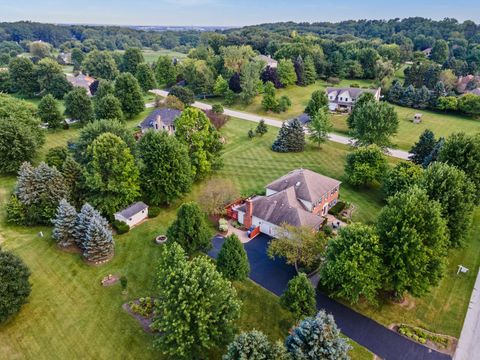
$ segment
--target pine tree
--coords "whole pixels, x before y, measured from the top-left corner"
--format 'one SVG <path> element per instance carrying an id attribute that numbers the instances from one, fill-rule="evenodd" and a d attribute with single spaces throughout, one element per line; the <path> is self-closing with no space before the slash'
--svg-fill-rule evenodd
<path id="1" fill-rule="evenodd" d="M 292 330 L 285 343 L 287 350 L 291 355 L 293 360 L 349 360 L 348 352 L 352 348 L 348 343 L 347 339 L 342 337 L 338 328 L 332 315 L 327 315 L 323 309 L 317 314 L 315 318 L 311 317 L 305 319 L 297 326 Z"/>
<path id="2" fill-rule="evenodd" d="M 51 94 L 48 94 L 41 99 L 38 108 L 38 114 L 41 120 L 45 123 L 47 123 L 49 128 L 53 129 L 57 129 L 62 125 L 63 117 L 57 105 L 57 102 Z"/>
<path id="3" fill-rule="evenodd" d="M 404 89 L 400 82 L 401 81 L 395 81 L 391 88 L 390 89 L 387 95 L 388 101 L 389 101 L 396 104 L 400 104 L 404 93 Z"/>
<path id="4" fill-rule="evenodd" d="M 109 259 L 114 250 L 114 242 L 112 234 L 108 228 L 108 224 L 102 217 L 97 214 L 95 214 L 89 225 L 85 236 L 85 240 L 83 248 L 83 255 L 89 262 L 93 262 L 95 263 Z"/>
<path id="5" fill-rule="evenodd" d="M 416 164 L 423 164 L 427 156 L 431 153 L 437 142 L 434 134 L 431 130 L 427 129 L 420 135 L 418 142 L 416 142 L 410 151 L 410 160 Z"/>
<path id="6" fill-rule="evenodd" d="M 431 152 L 427 155 L 422 163 L 423 168 L 427 168 L 431 163 L 436 162 L 438 158 L 441 150 L 445 142 L 445 140 L 442 136 L 436 143 Z"/>
<path id="7" fill-rule="evenodd" d="M 55 218 L 51 220 L 54 226 L 52 235 L 55 240 L 60 247 L 67 247 L 75 245 L 75 238 L 74 236 L 77 218 L 77 213 L 74 207 L 70 205 L 66 199 L 62 199 L 59 204 Z"/>
<path id="8" fill-rule="evenodd" d="M 77 214 L 76 223 L 74 231 L 74 239 L 76 244 L 79 248 L 83 250 L 87 232 L 88 228 L 93 217 L 98 214 L 94 208 L 89 204 L 85 203 L 82 207 L 80 212 Z"/>
<path id="9" fill-rule="evenodd" d="M 283 123 L 278 135 L 277 138 L 272 145 L 272 150 L 278 152 L 300 152 L 304 150 L 305 144 L 305 133 L 302 125 L 297 118 L 291 121 Z"/>
<path id="10" fill-rule="evenodd" d="M 217 268 L 224 276 L 226 278 L 232 281 L 235 280 L 244 280 L 248 277 L 250 270 L 247 254 L 242 244 L 236 235 L 234 234 L 225 238 L 225 240 L 219 253 L 217 259 Z"/>
<path id="11" fill-rule="evenodd" d="M 315 290 L 307 277 L 303 272 L 288 281 L 287 288 L 280 298 L 280 301 L 283 306 L 287 308 L 294 314 L 297 319 L 301 319 L 306 316 L 313 316 L 316 312 L 316 305 Z"/>
<path id="12" fill-rule="evenodd" d="M 286 360 L 290 358 L 286 355 L 286 351 L 282 343 L 278 342 L 274 344 L 271 343 L 266 335 L 261 332 L 256 330 L 253 330 L 248 332 L 244 332 L 236 336 L 234 340 L 228 345 L 227 353 L 223 356 L 223 360 Z"/>
<path id="13" fill-rule="evenodd" d="M 261 136 L 268 132 L 268 128 L 265 123 L 265 120 L 261 119 L 257 126 L 255 130 L 255 133 Z"/>

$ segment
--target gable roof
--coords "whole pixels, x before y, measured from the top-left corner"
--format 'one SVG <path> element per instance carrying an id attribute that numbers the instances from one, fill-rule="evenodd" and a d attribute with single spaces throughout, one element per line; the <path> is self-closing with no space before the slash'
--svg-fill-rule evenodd
<path id="1" fill-rule="evenodd" d="M 140 201 L 132 204 L 126 208 L 114 214 L 117 215 L 117 214 L 127 219 L 142 211 L 142 210 L 146 210 L 149 206 Z"/>
<path id="2" fill-rule="evenodd" d="M 296 119 L 304 126 L 308 124 L 311 120 L 311 118 L 307 113 L 303 113 L 298 116 L 289 120 L 290 123 L 294 121 Z"/>
<path id="3" fill-rule="evenodd" d="M 141 122 L 139 126 L 143 129 L 150 128 L 154 128 L 154 125 L 158 116 L 160 116 L 163 124 L 169 126 L 173 126 L 176 118 L 180 116 L 182 112 L 180 110 L 169 108 L 160 108 L 153 111 Z"/>
<path id="4" fill-rule="evenodd" d="M 82 87 L 88 90 L 89 92 L 89 90 L 90 85 L 96 80 L 94 78 L 83 74 L 79 74 L 75 76 L 71 74 L 67 74 L 67 80 L 74 86 L 78 87 Z"/>
<path id="5" fill-rule="evenodd" d="M 339 186 L 341 182 L 337 180 L 317 173 L 307 169 L 297 169 L 292 171 L 275 181 L 267 185 L 266 188 L 279 192 L 288 188 L 294 187 L 297 198 L 308 201 L 313 203 L 322 197 L 326 193 Z"/>
<path id="6" fill-rule="evenodd" d="M 285 223 L 295 226 L 308 226 L 316 229 L 319 228 L 323 221 L 322 217 L 313 214 L 306 210 L 303 206 L 297 199 L 294 187 L 291 187 L 282 191 L 269 196 L 258 196 L 252 199 L 252 214 L 256 217 L 273 224 L 280 226 Z M 237 208 L 237 211 L 246 212 L 246 206 L 245 204 Z"/>
<path id="7" fill-rule="evenodd" d="M 379 89 L 368 89 L 358 88 L 348 87 L 342 88 L 332 87 L 328 87 L 327 86 L 326 91 L 329 96 L 334 94 L 335 98 L 333 101 L 339 101 L 338 97 L 345 92 L 348 92 L 351 98 L 356 99 L 362 94 L 366 92 L 376 95 Z M 329 101 L 331 101 L 330 98 Z"/>
<path id="8" fill-rule="evenodd" d="M 270 56 L 266 56 L 266 55 L 261 54 L 255 57 L 255 59 L 262 61 L 263 61 L 268 65 L 277 65 L 278 63 L 277 61 Z"/>

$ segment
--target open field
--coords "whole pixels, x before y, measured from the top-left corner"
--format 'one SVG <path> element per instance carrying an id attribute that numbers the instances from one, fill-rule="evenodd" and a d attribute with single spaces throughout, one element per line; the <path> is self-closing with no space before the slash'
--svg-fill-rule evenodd
<path id="1" fill-rule="evenodd" d="M 39 359 L 90 358 L 162 359 L 160 353 L 152 347 L 153 335 L 144 333 L 134 319 L 121 310 L 121 304 L 133 298 L 155 294 L 155 268 L 160 249 L 151 241 L 155 235 L 165 232 L 168 225 L 174 217 L 176 205 L 162 211 L 158 217 L 150 220 L 126 234 L 116 237 L 116 256 L 110 263 L 99 267 L 92 267 L 85 264 L 77 254 L 70 254 L 59 251 L 50 237 L 50 229 L 45 227 L 13 227 L 4 223 L 4 205 L 14 185 L 15 177 L 0 177 L 0 243 L 2 247 L 12 250 L 23 258 L 32 271 L 32 293 L 28 303 L 15 318 L 0 327 L 0 353 L 8 359 L 34 358 Z M 243 302 L 242 316 L 238 323 L 240 330 L 258 329 L 263 331 L 273 340 L 283 339 L 294 322 L 291 314 L 280 306 L 277 297 L 251 282 L 234 284 Z M 269 180 L 292 168 L 299 166 L 311 166 L 324 170 L 341 160 L 333 144 L 326 144 L 324 156 L 318 156 L 322 151 L 311 148 L 300 157 L 285 155 L 285 164 L 276 169 L 272 169 L 271 159 L 267 156 L 269 144 L 275 136 L 276 129 L 270 128 L 270 133 L 263 138 L 254 140 L 259 148 L 257 164 L 262 171 L 247 173 L 243 171 L 245 167 L 237 169 L 234 178 L 243 191 L 250 191 L 263 185 Z M 249 124 L 239 120 L 232 120 L 223 131 L 227 139 L 225 158 L 226 167 L 217 176 L 224 176 L 245 160 L 244 156 L 233 162 L 237 150 L 243 151 L 252 144 L 245 141 Z M 46 146 L 41 152 L 40 160 L 47 148 L 65 144 L 67 140 L 78 136 L 78 128 L 48 134 Z M 128 277 L 128 295 L 122 295 L 119 284 L 105 289 L 99 284 L 102 278 L 109 274 L 122 274 Z M 373 358 L 370 352 L 355 344 L 351 359 L 365 360 Z M 375 203 L 369 210 L 376 213 L 381 205 L 372 194 L 359 195 L 365 205 L 369 202 Z M 223 349 L 214 349 L 208 356 L 213 359 L 219 359 Z M 198 184 L 185 200 L 194 199 L 202 184 Z M 149 110 L 127 123 L 133 128 Z M 341 164 L 335 166 L 331 174 L 341 174 Z M 368 220 L 367 211 L 361 210 L 358 216 Z M 40 230 L 46 234 L 44 238 L 37 237 Z M 344 154 L 347 150 L 339 148 L 340 154 Z M 327 155 L 334 158 L 327 160 Z"/>
<path id="2" fill-rule="evenodd" d="M 182 53 L 171 50 L 165 49 L 161 49 L 157 51 L 156 51 L 149 49 L 143 49 L 142 52 L 146 62 L 148 63 L 152 63 L 156 62 L 159 56 L 164 56 L 166 55 L 170 57 L 175 58 L 182 59 L 187 57 L 187 54 Z"/>

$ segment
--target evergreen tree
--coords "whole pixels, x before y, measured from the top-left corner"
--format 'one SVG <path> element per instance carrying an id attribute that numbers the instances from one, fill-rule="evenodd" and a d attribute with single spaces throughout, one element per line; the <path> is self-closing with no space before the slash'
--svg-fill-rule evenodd
<path id="1" fill-rule="evenodd" d="M 254 330 L 247 332 L 243 332 L 235 337 L 235 339 L 228 345 L 227 353 L 223 356 L 223 360 L 287 360 L 288 358 L 286 351 L 282 344 L 280 343 L 273 344 L 269 341 L 267 336 L 261 332 L 256 330 Z"/>
<path id="2" fill-rule="evenodd" d="M 133 202 L 138 196 L 140 192 L 139 181 L 139 172 L 134 160 L 134 158 L 124 141 L 114 134 L 108 133 L 104 133 L 94 140 L 92 144 L 88 149 L 88 153 L 92 160 L 87 165 L 85 175 L 85 181 L 88 192 L 88 199 L 101 213 L 110 215 Z"/>
<path id="3" fill-rule="evenodd" d="M 88 226 L 83 247 L 83 255 L 87 261 L 95 263 L 102 261 L 108 260 L 113 253 L 114 249 L 114 240 L 111 232 L 108 228 L 108 224 L 102 217 L 95 213 Z"/>
<path id="4" fill-rule="evenodd" d="M 138 65 L 136 73 L 136 77 L 140 86 L 144 92 L 148 92 L 150 90 L 155 89 L 157 85 L 156 82 L 155 75 L 152 69 L 149 65 L 145 63 L 142 63 Z"/>
<path id="5" fill-rule="evenodd" d="M 187 148 L 174 137 L 165 132 L 147 131 L 137 143 L 136 152 L 139 164 L 142 192 L 151 205 L 169 204 L 175 199 L 180 197 L 191 189 L 193 178 L 192 166 L 191 166 Z"/>
<path id="6" fill-rule="evenodd" d="M 281 128 L 278 134 L 277 138 L 272 145 L 272 150 L 278 152 L 300 152 L 304 150 L 305 144 L 305 133 L 303 127 L 297 118 L 292 121 L 283 123 Z"/>
<path id="7" fill-rule="evenodd" d="M 316 360 L 320 359 L 329 360 L 349 360 L 348 352 L 351 348 L 346 339 L 342 337 L 332 315 L 327 315 L 323 309 L 314 317 L 309 317 L 300 322 L 298 326 L 294 327 L 290 334 L 287 338 L 285 344 L 288 352 L 291 356 L 292 360 Z"/>
<path id="8" fill-rule="evenodd" d="M 307 316 L 313 316 L 316 312 L 316 305 L 315 290 L 307 277 L 303 272 L 288 281 L 287 288 L 280 298 L 280 303 L 294 314 L 297 319 L 301 319 Z"/>
<path id="9" fill-rule="evenodd" d="M 317 90 L 312 93 L 311 98 L 308 103 L 307 106 L 304 111 L 306 113 L 311 117 L 313 117 L 316 113 L 322 109 L 327 110 L 328 108 L 328 99 L 325 91 L 319 90 Z"/>
<path id="10" fill-rule="evenodd" d="M 415 97 L 415 102 L 414 107 L 422 109 L 425 109 L 429 104 L 430 99 L 431 97 L 431 93 L 426 86 L 422 86 L 421 88 L 416 90 Z"/>
<path id="11" fill-rule="evenodd" d="M 52 219 L 52 223 L 54 226 L 52 236 L 60 247 L 69 247 L 75 244 L 75 230 L 77 219 L 77 213 L 74 207 L 70 205 L 66 199 L 62 199 L 59 204 L 56 215 L 54 219 Z"/>
<path id="12" fill-rule="evenodd" d="M 18 198 L 16 195 L 12 194 L 6 206 L 6 222 L 10 224 L 21 225 L 25 225 L 26 219 L 26 209 L 22 202 Z"/>
<path id="13" fill-rule="evenodd" d="M 399 80 L 396 81 L 395 80 L 387 95 L 388 101 L 395 104 L 401 104 L 404 92 L 404 89 Z"/>
<path id="14" fill-rule="evenodd" d="M 137 115 L 143 111 L 145 107 L 141 88 L 136 78 L 132 74 L 128 73 L 123 73 L 116 78 L 115 85 L 115 97 L 120 101 L 124 115 L 129 119 L 130 119 Z"/>
<path id="15" fill-rule="evenodd" d="M 76 207 L 80 207 L 80 203 L 81 204 L 84 197 L 84 183 L 83 170 L 80 164 L 75 161 L 71 156 L 67 156 L 67 157 L 63 163 L 62 172 L 67 190 L 68 198 Z"/>
<path id="16" fill-rule="evenodd" d="M 413 85 L 409 85 L 404 91 L 400 104 L 407 107 L 413 107 L 416 102 L 416 91 Z"/>
<path id="17" fill-rule="evenodd" d="M 89 204 L 85 203 L 82 207 L 80 211 L 77 215 L 76 222 L 73 234 L 74 240 L 76 245 L 82 250 L 84 249 L 84 244 L 86 240 L 86 235 L 90 224 L 92 219 L 96 216 L 100 216 L 96 210 Z"/>
<path id="18" fill-rule="evenodd" d="M 312 58 L 308 55 L 305 59 L 304 66 L 305 66 L 304 71 L 304 77 L 303 82 L 304 86 L 310 85 L 315 83 L 317 75 L 316 72 L 315 65 Z"/>
<path id="19" fill-rule="evenodd" d="M 445 97 L 447 94 L 444 84 L 442 81 L 438 81 L 435 85 L 434 89 L 433 90 L 430 95 L 429 106 L 434 109 L 438 106 L 438 99 L 442 97 Z"/>
<path id="20" fill-rule="evenodd" d="M 306 86 L 305 73 L 305 65 L 303 60 L 301 56 L 299 54 L 298 56 L 294 63 L 295 72 L 297 77 L 297 80 L 296 84 L 300 86 Z"/>
<path id="21" fill-rule="evenodd" d="M 324 108 L 320 108 L 319 110 L 315 112 L 307 126 L 309 130 L 309 139 L 315 143 L 319 146 L 323 143 L 328 139 L 328 134 L 332 129 L 332 125 Z"/>
<path id="22" fill-rule="evenodd" d="M 423 167 L 426 168 L 432 163 L 438 160 L 439 155 L 442 148 L 445 142 L 445 140 L 442 136 L 436 143 L 431 152 L 425 158 L 422 164 Z"/>
<path id="23" fill-rule="evenodd" d="M 53 167 L 53 166 L 57 168 L 57 169 L 61 171 L 63 166 L 63 164 L 68 156 L 68 150 L 66 146 L 55 146 L 57 147 L 50 148 L 47 153 L 45 157 L 45 161 L 48 166 Z"/>
<path id="24" fill-rule="evenodd" d="M 244 280 L 248 277 L 250 270 L 247 254 L 241 242 L 235 234 L 226 237 L 217 257 L 217 268 L 224 276 L 226 278 L 232 281 L 237 280 Z"/>
<path id="25" fill-rule="evenodd" d="M 94 105 L 95 111 L 95 115 L 97 119 L 116 120 L 123 120 L 123 113 L 121 104 L 119 100 L 115 96 L 111 94 L 106 94 L 108 95 L 103 96 L 95 101 Z"/>
<path id="26" fill-rule="evenodd" d="M 217 96 L 225 96 L 226 93 L 228 89 L 229 89 L 227 80 L 226 80 L 221 76 L 223 75 L 218 75 L 214 85 L 214 94 Z"/>
<path id="27" fill-rule="evenodd" d="M 48 127 L 52 129 L 56 129 L 60 128 L 64 120 L 62 115 L 57 105 L 57 102 L 51 94 L 48 94 L 42 98 L 39 103 L 38 108 L 38 114 L 40 118 L 43 122 L 48 124 Z"/>
<path id="28" fill-rule="evenodd" d="M 30 271 L 22 259 L 17 256 L 14 253 L 7 251 L 0 250 L 0 323 L 4 322 L 19 311 L 22 305 L 26 303 L 31 291 L 31 286 L 29 282 Z"/>
<path id="29" fill-rule="evenodd" d="M 176 69 L 171 58 L 167 56 L 160 56 L 157 61 L 155 67 L 155 72 L 157 83 L 160 85 L 173 86 L 176 82 L 177 75 L 176 73 Z"/>
<path id="30" fill-rule="evenodd" d="M 265 123 L 265 120 L 261 119 L 258 124 L 255 130 L 255 133 L 261 136 L 262 136 L 268 132 L 268 128 Z"/>
<path id="31" fill-rule="evenodd" d="M 420 135 L 418 142 L 415 143 L 411 149 L 409 159 L 416 164 L 423 164 L 427 156 L 431 153 L 437 142 L 434 134 L 431 130 L 427 129 Z"/>
<path id="32" fill-rule="evenodd" d="M 189 256 L 198 251 L 204 251 L 208 250 L 212 247 L 210 236 L 210 232 L 206 223 L 205 216 L 196 202 L 192 202 L 181 204 L 177 212 L 177 217 L 167 230 L 167 235 L 170 241 L 174 241 L 181 245 Z"/>
<path id="33" fill-rule="evenodd" d="M 71 119 L 78 120 L 84 123 L 89 122 L 94 120 L 94 113 L 93 106 L 92 102 L 85 89 L 80 87 L 76 87 L 65 96 L 65 115 L 70 117 Z"/>
<path id="34" fill-rule="evenodd" d="M 279 105 L 275 95 L 275 88 L 273 83 L 268 81 L 265 85 L 264 89 L 264 93 L 262 101 L 262 108 L 266 111 L 277 111 Z"/>

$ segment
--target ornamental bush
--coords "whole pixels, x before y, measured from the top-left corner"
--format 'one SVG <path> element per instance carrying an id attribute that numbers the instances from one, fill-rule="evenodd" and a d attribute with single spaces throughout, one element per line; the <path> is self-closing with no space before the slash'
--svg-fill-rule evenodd
<path id="1" fill-rule="evenodd" d="M 228 280 L 243 280 L 247 278 L 250 272 L 250 268 L 247 255 L 243 245 L 235 234 L 226 237 L 217 258 L 217 268 Z"/>

